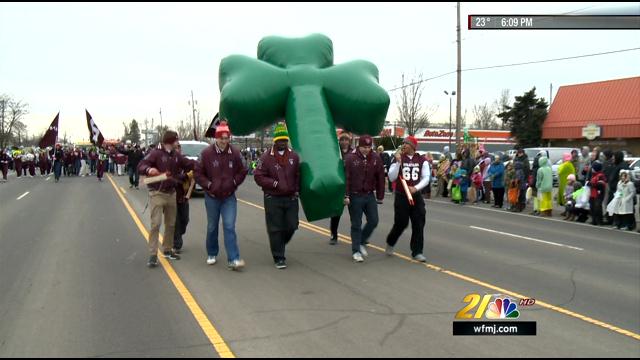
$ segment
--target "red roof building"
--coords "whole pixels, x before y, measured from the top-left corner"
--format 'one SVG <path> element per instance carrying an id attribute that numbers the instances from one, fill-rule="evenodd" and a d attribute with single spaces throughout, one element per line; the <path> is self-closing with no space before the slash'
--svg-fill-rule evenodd
<path id="1" fill-rule="evenodd" d="M 640 77 L 621 79 L 565 86 L 560 87 L 552 104 L 548 115 L 543 125 L 542 138 L 554 146 L 567 146 L 574 147 L 586 145 L 591 147 L 598 146 L 604 149 L 609 148 L 613 150 L 622 149 L 628 150 L 635 154 L 640 154 Z"/>

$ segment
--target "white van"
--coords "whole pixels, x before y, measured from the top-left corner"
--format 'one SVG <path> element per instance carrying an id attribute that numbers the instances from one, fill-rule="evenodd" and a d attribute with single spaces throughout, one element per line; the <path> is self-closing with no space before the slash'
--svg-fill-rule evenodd
<path id="1" fill-rule="evenodd" d="M 200 157 L 202 151 L 210 145 L 207 142 L 195 141 L 180 140 L 181 150 L 182 155 L 191 160 L 199 161 Z M 194 194 L 204 194 L 203 189 L 196 183 L 194 190 Z"/>
<path id="2" fill-rule="evenodd" d="M 563 155 L 566 153 L 571 153 L 571 151 L 576 150 L 580 155 L 580 149 L 576 148 L 550 147 L 538 147 L 534 148 L 524 148 L 525 153 L 528 157 L 531 167 L 533 167 L 533 161 L 536 155 L 541 151 L 546 151 L 548 155 L 549 161 L 552 167 L 553 177 L 553 185 L 556 186 L 558 185 L 558 179 L 557 170 L 559 166 L 562 162 Z"/>

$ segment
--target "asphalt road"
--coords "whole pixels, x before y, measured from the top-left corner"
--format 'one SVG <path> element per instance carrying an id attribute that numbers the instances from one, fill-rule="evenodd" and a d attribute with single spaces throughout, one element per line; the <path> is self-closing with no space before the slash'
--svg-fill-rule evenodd
<path id="1" fill-rule="evenodd" d="M 207 267 L 205 245 L 206 215 L 202 198 L 192 199 L 189 225 L 182 260 L 170 264 L 235 356 L 299 357 L 510 356 L 593 356 L 640 357 L 640 235 L 583 225 L 448 203 L 440 200 L 427 201 L 426 253 L 430 267 L 409 261 L 409 228 L 403 235 L 396 249 L 399 256 L 388 257 L 373 247 L 366 262 L 355 265 L 350 256 L 348 213 L 343 215 L 340 227 L 343 240 L 336 246 L 328 245 L 328 220 L 302 224 L 287 249 L 288 270 L 274 269 L 265 229 L 262 193 L 249 176 L 239 190 L 237 230 L 241 253 L 248 266 L 243 272 L 229 272 L 222 263 Z M 109 180 L 99 184 L 94 178 L 64 178 L 56 185 L 52 179 L 12 179 L 0 188 L 0 356 L 215 356 L 219 355 L 163 268 L 146 269 L 146 241 Z M 468 294 L 523 294 L 547 306 L 520 307 L 520 320 L 537 321 L 537 336 L 451 336 L 455 314 L 466 304 L 461 300 Z M 143 212 L 148 192 L 129 189 L 127 177 L 112 178 L 148 230 L 149 211 Z M 389 194 L 380 208 L 380 223 L 370 242 L 382 248 L 393 221 L 393 198 Z M 220 238 L 222 260 L 227 258 Z"/>

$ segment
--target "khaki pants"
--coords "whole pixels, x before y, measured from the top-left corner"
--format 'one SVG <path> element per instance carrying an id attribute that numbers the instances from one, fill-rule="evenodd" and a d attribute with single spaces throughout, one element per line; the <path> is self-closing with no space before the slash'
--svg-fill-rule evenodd
<path id="1" fill-rule="evenodd" d="M 164 225 L 165 227 L 163 243 L 163 252 L 171 251 L 173 244 L 177 209 L 176 194 L 174 193 L 169 194 L 157 191 L 150 191 L 151 229 L 149 235 L 149 247 L 150 255 L 156 255 L 159 247 L 159 233 L 163 212 L 164 214 Z"/>

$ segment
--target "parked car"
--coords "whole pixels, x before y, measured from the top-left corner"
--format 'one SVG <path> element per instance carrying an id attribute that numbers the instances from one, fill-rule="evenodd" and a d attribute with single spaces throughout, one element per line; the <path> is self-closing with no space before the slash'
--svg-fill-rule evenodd
<path id="1" fill-rule="evenodd" d="M 180 142 L 182 155 L 191 160 L 199 161 L 202 151 L 210 145 L 206 142 L 196 141 L 189 141 L 181 140 Z M 196 182 L 193 192 L 194 195 L 204 195 L 204 190 Z"/>
<path id="2" fill-rule="evenodd" d="M 640 157 L 630 157 L 623 159 L 629 164 L 629 168 L 631 171 L 631 178 L 634 182 L 640 180 Z"/>

